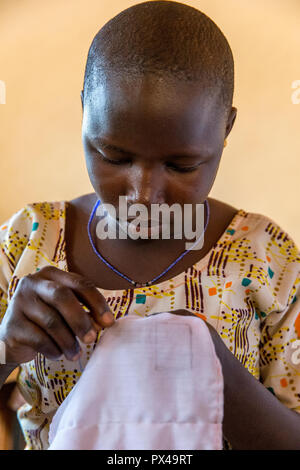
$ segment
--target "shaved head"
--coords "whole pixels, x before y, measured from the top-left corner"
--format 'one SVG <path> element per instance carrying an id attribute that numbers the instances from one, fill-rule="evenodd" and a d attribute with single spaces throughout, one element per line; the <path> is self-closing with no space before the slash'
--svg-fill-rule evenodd
<path id="1" fill-rule="evenodd" d="M 170 79 L 181 82 L 190 82 L 211 96 L 218 97 L 218 103 L 228 114 L 231 110 L 234 87 L 234 62 L 230 47 L 225 37 L 221 31 L 211 19 L 197 9 L 181 3 L 170 1 L 147 1 L 133 6 L 124 10 L 105 24 L 96 35 L 89 49 L 84 80 L 84 102 L 89 99 L 91 92 L 102 81 L 125 77 L 133 80 L 147 74 L 164 79 Z"/>

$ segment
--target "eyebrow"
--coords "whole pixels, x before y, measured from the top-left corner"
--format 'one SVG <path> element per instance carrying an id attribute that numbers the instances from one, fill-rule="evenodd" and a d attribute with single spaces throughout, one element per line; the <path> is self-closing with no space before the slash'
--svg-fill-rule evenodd
<path id="1" fill-rule="evenodd" d="M 127 149 L 123 148 L 110 144 L 109 144 L 103 139 L 98 137 L 95 139 L 93 139 L 95 143 L 97 143 L 101 148 L 114 151 L 135 157 L 139 155 Z M 209 156 L 211 155 L 207 152 L 203 153 L 204 152 L 192 153 L 183 152 L 181 153 L 176 153 L 168 155 L 169 158 L 179 159 L 180 158 L 199 158 L 199 156 Z"/>
<path id="2" fill-rule="evenodd" d="M 107 149 L 119 152 L 120 153 L 125 153 L 133 156 L 137 156 L 134 153 L 126 149 L 118 147 L 114 145 L 109 144 L 104 140 L 100 138 L 94 139 L 96 140 L 94 141 L 104 149 Z"/>

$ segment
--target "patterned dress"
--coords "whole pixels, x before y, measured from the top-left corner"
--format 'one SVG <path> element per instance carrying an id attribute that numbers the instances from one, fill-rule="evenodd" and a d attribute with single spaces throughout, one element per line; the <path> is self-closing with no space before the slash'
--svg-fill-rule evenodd
<path id="1" fill-rule="evenodd" d="M 247 212 L 240 208 L 220 238 L 206 255 L 199 261 L 171 279 L 147 287 L 122 290 L 99 290 L 105 297 L 116 319 L 133 314 L 144 316 L 159 312 L 186 309 L 208 322 L 215 328 L 228 348 L 256 379 L 261 381 L 286 407 L 300 412 L 300 253 L 294 241 L 272 220 L 264 215 Z M 48 265 L 68 271 L 65 246 L 65 226 L 67 201 L 29 203 L 0 226 L 0 322 L 5 314 L 9 302 L 21 278 Z M 94 345 L 86 345 L 80 342 L 83 353 L 79 361 L 74 362 L 63 359 L 56 361 L 50 360 L 38 353 L 34 360 L 21 364 L 17 383 L 27 403 L 18 410 L 18 417 L 21 424 L 26 442 L 26 449 L 47 449 L 49 425 L 55 412 L 76 383 L 96 344 L 101 338 L 102 329 Z"/>

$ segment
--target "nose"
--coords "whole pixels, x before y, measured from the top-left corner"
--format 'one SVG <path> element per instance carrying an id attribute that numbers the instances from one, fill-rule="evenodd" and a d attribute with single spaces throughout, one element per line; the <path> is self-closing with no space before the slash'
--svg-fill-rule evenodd
<path id="1" fill-rule="evenodd" d="M 161 168 L 153 165 L 143 165 L 136 169 L 132 174 L 128 185 L 127 200 L 129 206 L 133 204 L 144 204 L 150 211 L 151 207 L 151 204 L 161 204 L 165 202 L 165 183 Z"/>

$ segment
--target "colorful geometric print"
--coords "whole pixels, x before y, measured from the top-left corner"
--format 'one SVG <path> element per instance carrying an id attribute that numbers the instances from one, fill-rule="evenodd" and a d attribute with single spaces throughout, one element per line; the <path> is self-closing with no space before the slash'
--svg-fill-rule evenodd
<path id="1" fill-rule="evenodd" d="M 129 315 L 147 316 L 159 312 L 187 309 L 215 328 L 229 349 L 254 377 L 258 379 L 288 407 L 300 413 L 300 364 L 295 364 L 295 341 L 300 338 L 300 254 L 295 242 L 276 223 L 266 216 L 247 212 L 240 209 L 216 244 L 202 259 L 173 278 L 148 287 L 123 290 L 108 290 L 100 289 L 116 319 Z M 11 298 L 21 278 L 48 265 L 67 271 L 65 232 L 67 201 L 30 203 L 15 214 L 0 227 L 0 322 L 4 316 Z M 49 428 L 53 415 L 77 382 L 97 343 L 101 341 L 101 330 L 93 346 L 80 343 L 83 353 L 79 361 L 74 362 L 63 359 L 53 362 L 39 353 L 33 361 L 21 365 L 18 381 L 21 390 L 27 402 L 18 412 L 28 449 L 47 449 Z M 224 447 L 229 446 L 225 439 Z"/>

